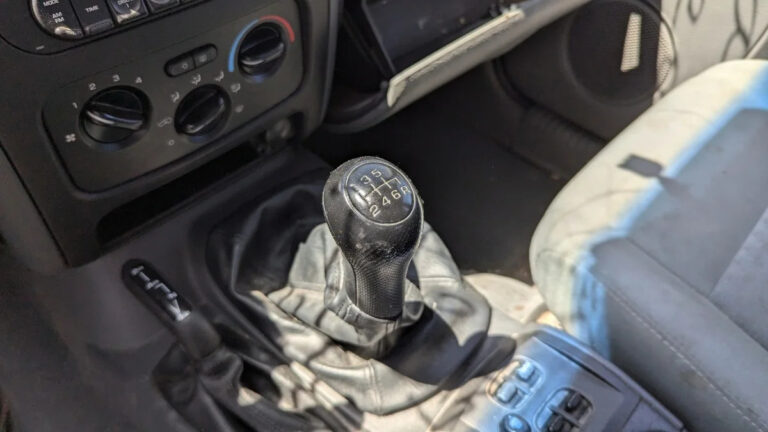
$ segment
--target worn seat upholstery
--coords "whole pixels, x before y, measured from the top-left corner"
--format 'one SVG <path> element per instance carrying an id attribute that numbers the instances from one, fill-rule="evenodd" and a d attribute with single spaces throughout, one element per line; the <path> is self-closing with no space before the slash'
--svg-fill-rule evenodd
<path id="1" fill-rule="evenodd" d="M 768 431 L 768 203 L 768 61 L 743 60 L 721 64 L 684 83 L 652 107 L 609 144 L 561 192 L 546 213 L 535 234 L 531 249 L 532 274 L 548 305 L 568 331 L 587 342 L 625 370 L 675 412 L 692 431 Z"/>

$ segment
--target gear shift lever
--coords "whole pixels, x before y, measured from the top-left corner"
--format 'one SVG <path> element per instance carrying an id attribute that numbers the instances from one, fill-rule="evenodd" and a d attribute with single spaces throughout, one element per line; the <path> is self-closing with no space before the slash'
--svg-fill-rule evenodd
<path id="1" fill-rule="evenodd" d="M 354 274 L 354 284 L 347 284 L 347 296 L 360 310 L 376 318 L 388 320 L 396 320 L 403 310 L 406 273 L 419 242 L 423 223 L 423 212 L 421 202 L 413 185 L 406 175 L 392 164 L 382 159 L 373 157 L 363 157 L 346 162 L 331 173 L 323 192 L 323 210 L 332 236 L 350 265 Z"/>
<path id="2" fill-rule="evenodd" d="M 491 316 L 487 301 L 471 286 L 465 283 L 445 244 L 423 219 L 423 206 L 409 178 L 393 164 L 382 159 L 367 157 L 347 162 L 333 172 L 321 192 L 318 183 L 289 185 L 253 208 L 246 208 L 211 235 L 211 262 L 222 262 L 216 271 L 226 290 L 237 290 L 238 296 L 250 294 L 255 301 L 243 301 L 266 337 L 283 348 L 284 355 L 315 372 L 319 383 L 327 383 L 361 410 L 381 417 L 413 407 L 464 379 L 487 359 L 474 360 L 475 353 L 489 354 L 480 345 L 486 343 Z M 506 359 L 513 352 L 513 343 L 493 352 Z M 317 217 L 324 212 L 327 223 L 318 224 Z M 278 223 L 289 214 L 293 223 Z M 317 209 L 321 193 L 324 211 Z M 411 279 L 410 270 L 415 270 L 419 279 Z M 290 250 L 297 251 L 291 258 L 284 255 Z M 301 234 L 311 226 L 315 226 L 305 237 Z"/>

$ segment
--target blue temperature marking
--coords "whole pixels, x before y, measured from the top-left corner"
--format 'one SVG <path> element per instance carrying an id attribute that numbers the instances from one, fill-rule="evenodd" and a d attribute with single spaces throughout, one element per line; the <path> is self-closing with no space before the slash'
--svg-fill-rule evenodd
<path id="1" fill-rule="evenodd" d="M 228 67 L 230 73 L 233 73 L 235 69 L 235 64 L 236 52 L 237 48 L 247 32 L 250 30 L 258 23 L 259 19 L 257 19 L 245 26 L 238 35 L 233 44 L 230 51 Z"/>

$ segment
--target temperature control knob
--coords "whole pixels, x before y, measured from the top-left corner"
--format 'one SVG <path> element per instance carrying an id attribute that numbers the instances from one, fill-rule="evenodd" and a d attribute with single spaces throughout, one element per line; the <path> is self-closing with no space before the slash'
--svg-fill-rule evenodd
<path id="1" fill-rule="evenodd" d="M 225 92 L 219 86 L 209 85 L 196 89 L 190 93 L 181 101 L 177 110 L 175 119 L 176 129 L 179 133 L 190 136 L 197 137 L 208 135 L 214 132 L 224 124 L 229 114 L 229 100 Z"/>
<path id="2" fill-rule="evenodd" d="M 238 61 L 240 69 L 242 73 L 257 80 L 265 78 L 275 72 L 279 66 L 287 51 L 287 47 L 279 27 L 272 24 L 263 24 L 255 28 L 248 33 L 241 44 L 238 53 Z"/>
<path id="3" fill-rule="evenodd" d="M 89 137 L 100 143 L 113 144 L 124 142 L 144 128 L 147 122 L 149 109 L 146 96 L 137 89 L 126 87 L 114 87 L 106 90 L 94 96 L 86 103 L 82 112 L 82 120 L 83 128 Z"/>

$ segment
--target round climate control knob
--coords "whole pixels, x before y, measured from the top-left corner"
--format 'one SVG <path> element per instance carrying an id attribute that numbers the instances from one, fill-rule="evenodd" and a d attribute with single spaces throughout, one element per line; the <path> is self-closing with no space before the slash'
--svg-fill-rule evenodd
<path id="1" fill-rule="evenodd" d="M 127 140 L 143 129 L 147 123 L 149 107 L 146 96 L 138 90 L 130 87 L 114 87 L 106 90 L 92 97 L 85 105 L 82 112 L 82 122 L 83 128 L 89 137 L 100 143 L 109 144 L 118 144 Z"/>
<path id="2" fill-rule="evenodd" d="M 269 23 L 260 25 L 251 30 L 244 38 L 238 50 L 238 63 L 240 70 L 243 74 L 256 80 L 261 80 L 273 74 L 279 67 L 287 51 L 287 47 L 280 28 L 273 24 Z"/>
<path id="3" fill-rule="evenodd" d="M 176 130 L 182 134 L 194 137 L 199 137 L 212 134 L 225 124 L 229 114 L 229 99 L 224 90 L 214 85 L 208 85 L 196 89 L 189 93 L 180 103 L 177 109 L 175 118 Z"/>

